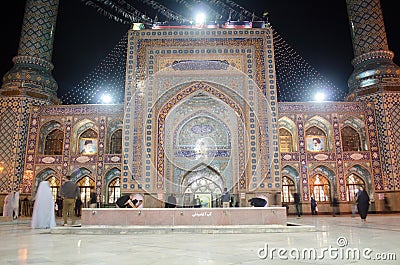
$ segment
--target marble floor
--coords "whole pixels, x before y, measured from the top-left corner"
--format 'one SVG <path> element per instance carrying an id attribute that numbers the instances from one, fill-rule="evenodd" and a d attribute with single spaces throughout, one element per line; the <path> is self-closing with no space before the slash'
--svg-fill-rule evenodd
<path id="1" fill-rule="evenodd" d="M 181 265 L 198 264 L 204 265 L 211 264 L 317 264 L 400 264 L 400 214 L 375 215 L 369 214 L 366 223 L 361 223 L 360 217 L 342 216 L 305 216 L 300 219 L 293 217 L 288 218 L 289 222 L 316 226 L 316 232 L 295 232 L 244 234 L 189 234 L 185 233 L 155 234 L 90 235 L 64 234 L 51 234 L 50 230 L 29 228 L 29 219 L 0 223 L 0 264 L 61 264 L 94 264 L 98 265 L 109 264 Z"/>

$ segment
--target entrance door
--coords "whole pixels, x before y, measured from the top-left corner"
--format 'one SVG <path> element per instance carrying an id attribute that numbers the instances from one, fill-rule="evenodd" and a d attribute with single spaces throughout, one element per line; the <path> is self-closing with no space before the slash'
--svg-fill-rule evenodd
<path id="1" fill-rule="evenodd" d="M 218 201 L 217 199 L 221 197 L 223 188 L 223 180 L 219 173 L 209 167 L 205 167 L 200 170 L 188 172 L 184 177 L 182 185 L 183 193 L 187 199 L 188 197 L 192 200 L 198 196 L 200 200 L 203 207 L 219 207 Z"/>

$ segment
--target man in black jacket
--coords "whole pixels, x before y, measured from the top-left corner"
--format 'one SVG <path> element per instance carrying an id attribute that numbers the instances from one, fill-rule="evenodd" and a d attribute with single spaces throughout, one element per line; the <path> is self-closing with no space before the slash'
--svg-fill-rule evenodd
<path id="1" fill-rule="evenodd" d="M 116 202 L 117 209 L 118 208 L 136 208 L 136 206 L 135 206 L 138 201 L 136 199 L 132 199 L 134 198 L 134 194 L 129 194 L 131 195 L 125 195 L 120 197 Z"/>
<path id="2" fill-rule="evenodd" d="M 79 196 L 79 188 L 75 182 L 71 181 L 71 176 L 66 176 L 67 181 L 65 181 L 63 185 L 61 187 L 61 195 L 63 198 L 63 214 L 64 226 L 67 226 L 67 219 L 68 213 L 72 221 L 72 225 L 74 225 L 76 220 L 75 214 L 74 213 L 75 201 Z"/>

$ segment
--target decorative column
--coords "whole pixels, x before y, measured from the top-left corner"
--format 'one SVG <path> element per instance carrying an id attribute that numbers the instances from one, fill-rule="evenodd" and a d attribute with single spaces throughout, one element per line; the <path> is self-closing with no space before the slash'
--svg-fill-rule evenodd
<path id="1" fill-rule="evenodd" d="M 23 193 L 31 192 L 32 170 L 29 166 L 31 161 L 26 162 L 28 141 L 27 137 L 32 107 L 55 104 L 60 102 L 56 95 L 57 89 L 57 84 L 53 77 L 51 72 L 53 68 L 51 61 L 56 20 L 59 0 L 27 0 L 23 22 L 18 54 L 13 60 L 14 66 L 3 78 L 3 82 L 0 91 L 0 165 L 0 193 L 21 189 Z M 33 122 L 38 121 L 33 118 Z"/>
<path id="2" fill-rule="evenodd" d="M 354 70 L 348 81 L 350 91 L 347 99 L 350 101 L 360 101 L 367 102 L 374 105 L 376 121 L 378 132 L 377 141 L 370 141 L 370 149 L 373 151 L 374 159 L 379 156 L 381 159 L 382 166 L 377 161 L 373 161 L 373 171 L 375 190 L 381 190 L 400 191 L 400 185 L 400 110 L 400 67 L 393 63 L 394 52 L 389 51 L 381 7 L 379 0 L 346 0 L 351 31 L 355 58 L 353 60 Z M 368 122 L 372 121 L 371 117 Z"/>
<path id="3" fill-rule="evenodd" d="M 392 61 L 394 54 L 388 47 L 382 12 L 379 0 L 346 0 L 347 4 L 348 14 L 351 31 L 354 53 L 354 58 L 352 62 L 354 70 L 348 81 L 350 91 L 347 99 L 357 101 L 359 97 L 376 93 L 383 90 L 390 91 L 399 91 L 400 79 L 400 68 Z"/>
<path id="4" fill-rule="evenodd" d="M 56 82 L 51 73 L 53 66 L 51 62 L 56 22 L 59 0 L 27 0 L 23 22 L 19 46 L 18 55 L 13 58 L 14 66 L 3 78 L 3 83 L 0 92 L 0 97 L 28 97 L 43 100 L 51 104 L 57 104 L 60 102 L 56 94 L 58 87 Z"/>

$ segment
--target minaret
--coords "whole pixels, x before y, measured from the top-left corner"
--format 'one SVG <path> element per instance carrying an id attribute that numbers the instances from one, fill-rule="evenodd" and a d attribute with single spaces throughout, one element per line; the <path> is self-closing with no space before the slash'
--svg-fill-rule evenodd
<path id="1" fill-rule="evenodd" d="M 26 148 L 28 141 L 27 136 L 28 132 L 31 108 L 36 108 L 43 105 L 57 104 L 61 101 L 57 98 L 57 84 L 51 73 L 53 66 L 51 62 L 55 29 L 59 0 L 27 0 L 25 10 L 20 41 L 19 46 L 18 55 L 13 58 L 14 66 L 3 78 L 3 82 L 0 91 L 0 193 L 8 192 L 11 190 L 17 190 L 23 182 L 32 183 L 32 169 L 25 168 L 25 159 L 29 156 L 26 152 Z"/>
<path id="2" fill-rule="evenodd" d="M 24 97 L 40 99 L 49 103 L 60 103 L 56 93 L 58 88 L 57 84 L 51 73 L 53 66 L 51 62 L 55 29 L 59 0 L 27 0 L 26 5 L 19 46 L 18 55 L 13 58 L 14 65 L 12 69 L 3 76 L 3 83 L 0 92 L 0 97 Z"/>
<path id="3" fill-rule="evenodd" d="M 374 168 L 373 174 L 382 177 L 383 182 L 373 181 L 375 187 L 375 191 L 400 191 L 400 67 L 393 63 L 394 53 L 390 51 L 388 47 L 380 0 L 346 0 L 351 31 L 355 58 L 353 60 L 354 71 L 350 77 L 348 82 L 350 90 L 347 99 L 350 101 L 362 101 L 367 103 L 367 105 L 374 109 L 378 135 L 379 143 L 370 142 L 369 148 L 377 154 L 381 158 L 382 168 L 378 167 Z"/>
<path id="4" fill-rule="evenodd" d="M 356 101 L 365 96 L 373 94 L 382 91 L 399 91 L 400 79 L 400 68 L 392 61 L 394 54 L 388 47 L 382 12 L 380 2 L 380 0 L 346 0 L 351 31 L 354 53 L 354 58 L 352 62 L 354 70 L 349 79 L 348 83 L 350 90 L 347 100 Z"/>

